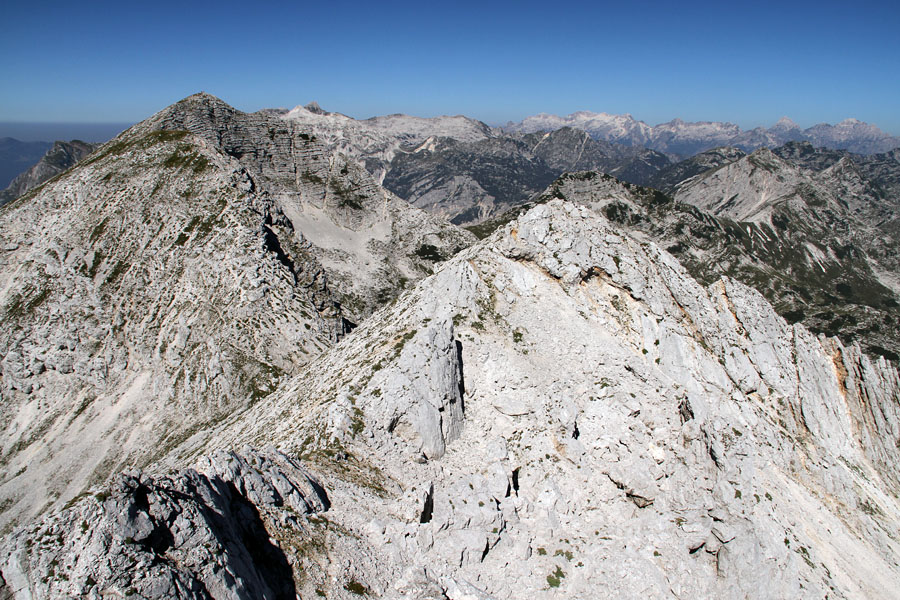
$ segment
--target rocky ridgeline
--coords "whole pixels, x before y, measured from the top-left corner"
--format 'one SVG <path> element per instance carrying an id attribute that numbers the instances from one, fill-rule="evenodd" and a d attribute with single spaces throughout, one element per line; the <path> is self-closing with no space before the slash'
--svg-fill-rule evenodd
<path id="1" fill-rule="evenodd" d="M 274 388 L 280 374 L 293 372 L 334 340 L 337 315 L 318 311 L 313 291 L 308 292 L 267 243 L 265 219 L 250 191 L 251 182 L 242 167 L 184 132 L 148 132 L 112 142 L 84 164 L 5 208 L 0 218 L 4 329 L 0 338 L 4 428 L 2 440 L 4 523 L 64 501 L 134 460 L 143 465 L 195 429 L 257 399 Z"/>
<path id="2" fill-rule="evenodd" d="M 861 154 L 870 154 L 890 151 L 900 146 L 900 138 L 886 134 L 876 126 L 853 119 L 847 119 L 835 125 L 821 123 L 804 130 L 785 116 L 770 128 L 759 127 L 749 130 L 743 130 L 733 123 L 719 122 L 688 122 L 678 119 L 652 126 L 633 118 L 630 114 L 618 115 L 580 111 L 564 117 L 544 113 L 526 118 L 519 123 L 509 122 L 503 129 L 507 131 L 523 132 L 553 131 L 563 127 L 570 127 L 584 130 L 596 139 L 646 148 L 687 157 L 717 147 L 732 146 L 748 152 L 764 147 L 773 148 L 793 141 L 811 143 L 819 147 L 846 150 Z"/>
<path id="3" fill-rule="evenodd" d="M 440 219 L 414 209 L 382 188 L 355 160 L 339 154 L 303 122 L 262 113 L 245 114 L 208 95 L 198 94 L 176 104 L 148 120 L 142 127 L 192 131 L 238 161 L 250 172 L 258 196 L 265 199 L 278 241 L 290 255 L 310 255 L 323 266 L 347 317 L 354 321 L 364 318 L 376 307 L 396 296 L 406 282 L 416 281 L 429 272 L 435 261 L 445 259 L 472 241 L 472 236 Z"/>
<path id="4" fill-rule="evenodd" d="M 128 465 L 148 465 L 189 436 L 272 392 L 281 377 L 294 373 L 378 306 L 393 299 L 404 286 L 430 273 L 434 264 L 472 241 L 469 234 L 414 208 L 378 187 L 363 169 L 329 153 L 310 136 L 275 117 L 246 115 L 207 95 L 196 95 L 168 108 L 104 146 L 73 169 L 6 206 L 0 214 L 0 301 L 7 326 L 0 335 L 0 385 L 3 389 L 0 497 L 3 525 L 56 506 Z"/>
<path id="5" fill-rule="evenodd" d="M 640 238 L 664 245 L 698 281 L 709 285 L 722 276 L 732 277 L 760 291 L 782 316 L 793 322 L 801 322 L 813 331 L 841 337 L 848 345 L 857 340 L 868 353 L 891 357 L 900 342 L 893 324 L 900 320 L 896 293 L 882 282 L 884 272 L 876 272 L 850 224 L 851 219 L 842 205 L 828 214 L 802 185 L 794 186 L 811 199 L 810 203 L 773 196 L 769 205 L 770 217 L 756 222 L 743 222 L 724 216 L 716 216 L 693 205 L 673 200 L 658 191 L 621 182 L 610 176 L 590 172 L 566 174 L 555 182 L 536 201 L 560 198 L 588 206 Z"/>
<path id="6" fill-rule="evenodd" d="M 0 210 L 0 306 L 9 325 L 0 338 L 3 439 L 2 515 L 8 534 L 0 544 L 0 597 L 360 597 L 476 599 L 587 597 L 896 597 L 900 584 L 900 376 L 894 363 L 782 319 L 760 293 L 727 276 L 700 281 L 689 273 L 719 258 L 769 274 L 780 264 L 760 251 L 773 238 L 802 243 L 778 228 L 779 209 L 838 218 L 854 203 L 801 195 L 763 211 L 743 201 L 757 221 L 744 224 L 592 172 L 564 176 L 528 211 L 466 250 L 471 237 L 380 189 L 364 169 L 276 111 L 245 115 L 202 93 L 172 106 L 103 147 L 76 167 Z M 653 242 L 668 231 L 695 247 L 674 248 L 689 269 Z M 766 170 L 780 158 L 753 154 L 723 166 Z M 757 180 L 786 185 L 771 169 Z M 852 183 L 851 164 L 835 167 Z"/>
<path id="7" fill-rule="evenodd" d="M 328 149 L 342 153 L 358 162 L 386 188 L 412 204 L 462 225 L 477 223 L 497 215 L 537 194 L 564 171 L 592 169 L 610 172 L 629 181 L 642 182 L 670 163 L 669 158 L 658 152 L 596 140 L 579 130 L 563 128 L 548 134 L 505 134 L 467 117 L 438 117 L 429 119 L 397 115 L 360 120 L 312 107 L 299 107 L 280 115 L 288 124 L 299 125 L 312 132 Z"/>
<path id="8" fill-rule="evenodd" d="M 900 582 L 897 541 L 900 419 L 900 381 L 895 365 L 783 321 L 758 292 L 727 278 L 703 288 L 666 252 L 634 238 L 588 208 L 554 200 L 536 207 L 488 239 L 463 252 L 368 321 L 257 406 L 187 443 L 177 454 L 200 455 L 243 444 L 275 443 L 287 454 L 302 457 L 328 491 L 331 542 L 315 551 L 324 563 L 346 565 L 325 588 L 298 583 L 301 598 L 320 590 L 330 596 L 353 597 L 353 590 L 375 596 L 417 598 L 582 597 L 604 590 L 613 597 L 799 597 L 891 597 Z"/>
<path id="9" fill-rule="evenodd" d="M 330 149 L 355 158 L 375 177 L 378 182 L 382 183 L 393 159 L 402 148 L 410 149 L 432 143 L 438 138 L 451 139 L 463 142 L 472 142 L 493 138 L 495 131 L 479 121 L 462 116 L 443 116 L 432 118 L 422 118 L 399 114 L 357 120 L 342 114 L 324 111 L 315 102 L 305 107 L 299 106 L 280 115 L 285 121 L 296 124 L 315 135 Z"/>

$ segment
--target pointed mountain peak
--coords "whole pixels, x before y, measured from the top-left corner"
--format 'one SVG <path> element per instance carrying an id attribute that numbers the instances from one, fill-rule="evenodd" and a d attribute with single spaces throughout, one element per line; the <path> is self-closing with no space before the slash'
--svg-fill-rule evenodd
<path id="1" fill-rule="evenodd" d="M 786 130 L 795 129 L 799 129 L 799 125 L 787 116 L 783 116 L 777 121 L 771 129 Z"/>
<path id="2" fill-rule="evenodd" d="M 185 103 L 211 105 L 221 105 L 233 109 L 232 107 L 218 97 L 203 91 L 191 95 L 173 104 L 173 106 Z"/>
<path id="3" fill-rule="evenodd" d="M 227 113 L 232 114 L 241 112 L 214 95 L 204 92 L 199 92 L 176 102 L 162 110 L 155 117 L 151 117 L 147 122 L 154 122 L 158 116 L 168 115 L 168 118 L 172 118 L 177 115 L 183 115 L 190 114 L 197 118 L 204 120 L 208 120 L 213 113 Z"/>

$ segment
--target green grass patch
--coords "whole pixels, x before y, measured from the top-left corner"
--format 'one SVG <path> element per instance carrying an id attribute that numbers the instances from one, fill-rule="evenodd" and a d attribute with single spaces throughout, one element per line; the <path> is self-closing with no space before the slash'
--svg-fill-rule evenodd
<path id="1" fill-rule="evenodd" d="M 546 579 L 549 587 L 554 588 L 559 588 L 561 581 L 566 575 L 558 565 L 555 571 L 549 575 L 548 575 Z"/>

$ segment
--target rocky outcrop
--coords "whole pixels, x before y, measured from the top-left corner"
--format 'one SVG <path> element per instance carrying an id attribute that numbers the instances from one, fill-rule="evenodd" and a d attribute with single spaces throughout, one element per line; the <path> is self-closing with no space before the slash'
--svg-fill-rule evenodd
<path id="1" fill-rule="evenodd" d="M 70 168 L 94 151 L 97 145 L 83 142 L 79 140 L 74 140 L 70 142 L 56 141 L 52 147 L 36 164 L 26 171 L 18 175 L 5 190 L 0 191 L 0 206 L 8 203 L 55 176 Z"/>
<path id="2" fill-rule="evenodd" d="M 189 452 L 268 440 L 314 464 L 330 494 L 329 520 L 354 533 L 354 552 L 329 551 L 330 560 L 357 565 L 355 580 L 372 594 L 413 598 L 442 593 L 449 597 L 580 597 L 604 588 L 613 596 L 677 597 L 687 591 L 705 597 L 828 595 L 847 597 L 888 596 L 898 587 L 896 530 L 900 509 L 895 496 L 900 428 L 900 380 L 893 364 L 785 322 L 757 292 L 726 277 L 703 288 L 672 257 L 651 243 L 641 242 L 587 208 L 556 200 L 533 209 L 480 244 L 461 253 L 318 359 L 309 369 L 247 413 L 196 441 Z M 443 436 L 444 452 L 422 455 L 420 442 L 392 418 L 427 392 L 435 400 L 454 397 L 446 332 L 457 341 L 462 415 L 456 435 Z"/>
<path id="3" fill-rule="evenodd" d="M 151 476 L 138 471 L 117 476 L 109 489 L 90 494 L 54 518 L 11 535 L 0 550 L 0 591 L 14 599 L 68 597 L 99 598 L 111 595 L 147 598 L 243 598 L 294 599 L 297 595 L 292 566 L 269 532 L 278 527 L 282 536 L 293 530 L 302 539 L 307 516 L 327 509 L 327 497 L 317 480 L 292 459 L 274 450 L 259 452 L 247 448 L 241 452 L 220 453 L 205 460 L 200 470 L 189 470 L 170 476 Z"/>
<path id="4" fill-rule="evenodd" d="M 2 391 L 0 457 L 6 477 L 0 478 L 0 524 L 34 516 L 67 500 L 127 465 L 147 466 L 191 436 L 257 402 L 377 308 L 473 239 L 470 234 L 412 207 L 379 187 L 361 167 L 329 152 L 308 134 L 273 115 L 246 115 L 207 95 L 197 95 L 173 106 L 129 130 L 57 178 L 0 211 L 0 304 L 7 326 L 0 335 L 0 387 Z"/>

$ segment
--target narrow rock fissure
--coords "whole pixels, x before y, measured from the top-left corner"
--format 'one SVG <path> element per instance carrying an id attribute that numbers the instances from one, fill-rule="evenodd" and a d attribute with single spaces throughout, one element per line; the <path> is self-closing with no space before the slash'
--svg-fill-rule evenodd
<path id="1" fill-rule="evenodd" d="M 464 369 L 462 351 L 462 343 L 458 340 L 455 341 L 459 374 L 458 386 L 460 401 L 460 408 L 463 413 L 465 413 L 465 394 Z"/>
<path id="2" fill-rule="evenodd" d="M 431 521 L 433 514 L 433 507 L 434 503 L 433 496 L 433 487 L 430 487 L 428 493 L 426 496 L 422 511 L 420 518 L 420 523 L 428 523 Z"/>
<path id="3" fill-rule="evenodd" d="M 290 271 L 296 282 L 296 276 L 294 262 L 290 257 L 283 249 L 277 236 L 274 232 L 268 225 L 263 225 L 264 235 L 264 242 L 266 250 L 274 253 L 279 262 L 283 264 Z"/>

